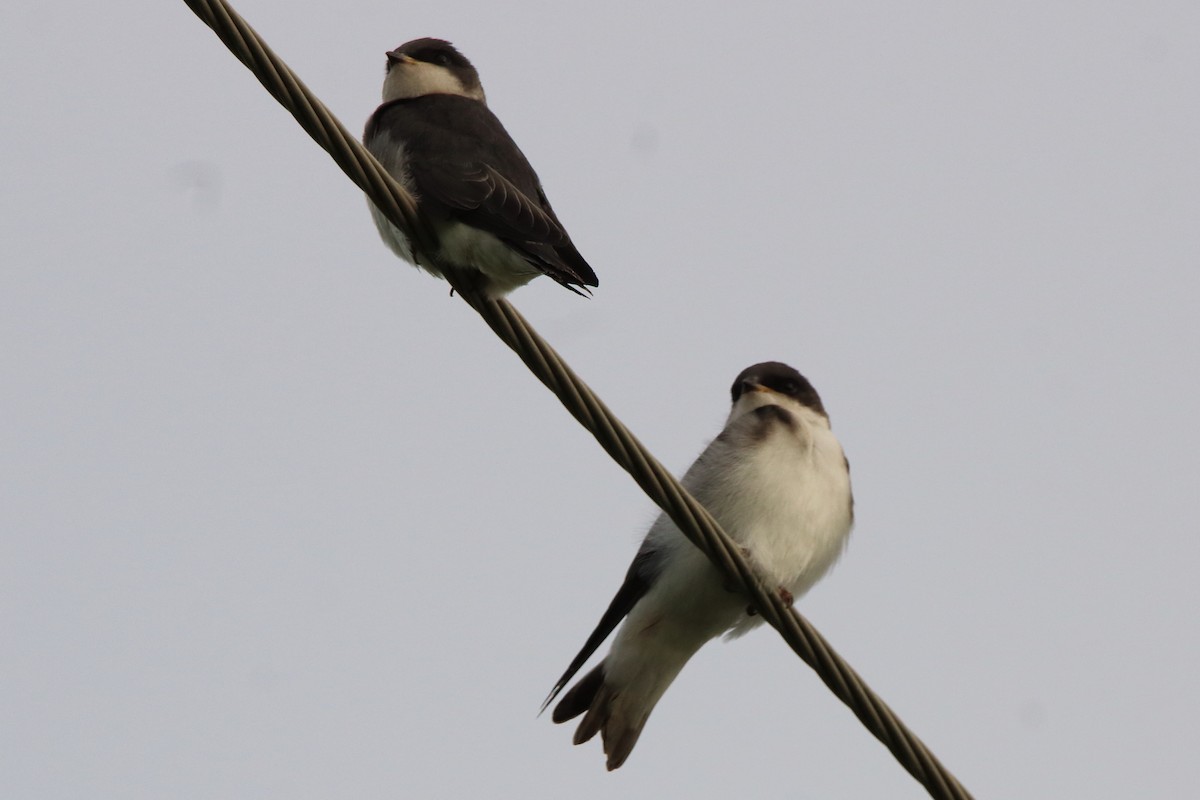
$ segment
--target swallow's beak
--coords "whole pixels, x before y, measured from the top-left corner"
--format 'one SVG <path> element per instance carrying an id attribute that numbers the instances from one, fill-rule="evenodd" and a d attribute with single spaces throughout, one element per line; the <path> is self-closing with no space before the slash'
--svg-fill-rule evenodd
<path id="1" fill-rule="evenodd" d="M 772 390 L 765 386 L 750 380 L 743 380 L 739 385 L 738 397 L 742 396 L 750 392 L 771 392 Z"/>

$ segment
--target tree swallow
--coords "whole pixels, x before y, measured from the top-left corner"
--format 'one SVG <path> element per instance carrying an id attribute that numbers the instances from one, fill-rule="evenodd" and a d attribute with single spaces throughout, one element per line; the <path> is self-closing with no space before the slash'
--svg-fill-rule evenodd
<path id="1" fill-rule="evenodd" d="M 782 600 L 791 604 L 825 574 L 843 551 L 854 519 L 849 466 L 816 390 L 799 372 L 780 362 L 765 362 L 745 369 L 732 385 L 732 409 L 724 429 L 689 468 L 681 483 L 705 506 L 742 550 L 768 586 L 777 587 Z M 583 743 L 600 733 L 609 771 L 620 767 L 629 756 L 653 708 L 691 656 L 708 641 L 724 632 L 729 639 L 743 634 L 761 622 L 742 596 L 731 589 L 709 561 L 663 513 L 650 528 L 616 595 L 597 626 L 542 705 L 544 710 L 624 618 L 607 656 L 565 693 L 551 715 L 557 724 L 582 716 L 573 743 Z"/>
<path id="2" fill-rule="evenodd" d="M 364 145 L 413 196 L 439 242 L 435 253 L 414 252 L 411 241 L 371 204 L 373 218 L 385 243 L 401 258 L 441 278 L 443 269 L 452 270 L 465 286 L 496 299 L 544 274 L 580 295 L 598 284 L 596 275 L 577 249 L 551 207 L 533 168 L 495 115 L 489 110 L 477 71 L 467 59 L 447 41 L 421 37 L 388 52 L 381 104 L 367 122 Z"/>

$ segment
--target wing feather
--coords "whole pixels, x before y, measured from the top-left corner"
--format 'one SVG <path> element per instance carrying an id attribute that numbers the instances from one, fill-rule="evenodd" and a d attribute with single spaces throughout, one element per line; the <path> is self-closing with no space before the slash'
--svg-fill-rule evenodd
<path id="1" fill-rule="evenodd" d="M 644 545 L 635 557 L 627 573 L 624 581 L 597 625 L 579 652 L 571 662 L 541 706 L 542 712 L 556 697 L 636 604 L 650 589 L 661 570 L 661 561 L 659 552 Z"/>

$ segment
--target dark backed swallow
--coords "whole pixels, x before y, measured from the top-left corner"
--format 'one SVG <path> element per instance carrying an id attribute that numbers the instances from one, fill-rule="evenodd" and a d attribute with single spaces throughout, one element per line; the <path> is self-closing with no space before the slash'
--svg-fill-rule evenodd
<path id="1" fill-rule="evenodd" d="M 768 586 L 776 587 L 786 603 L 803 594 L 825 574 L 843 551 L 853 522 L 853 503 L 848 464 L 817 392 L 799 372 L 780 362 L 766 362 L 743 370 L 732 386 L 732 408 L 724 429 L 688 470 L 681 483 L 706 507 L 748 557 Z M 731 590 L 703 553 L 663 513 L 652 525 L 629 569 L 624 582 L 588 640 L 556 684 L 542 707 L 548 706 L 611 633 L 620 626 L 607 656 L 564 694 L 551 715 L 557 724 L 583 715 L 573 739 L 577 745 L 600 733 L 609 770 L 619 768 L 630 754 L 653 708 L 689 659 L 705 643 L 718 635 L 738 636 L 762 622 L 748 607 L 745 598 Z"/>
<path id="2" fill-rule="evenodd" d="M 413 196 L 438 241 L 436 253 L 414 252 L 413 243 L 371 204 L 372 215 L 385 243 L 400 257 L 438 277 L 452 269 L 464 285 L 495 299 L 543 274 L 581 295 L 598 285 L 596 275 L 576 248 L 552 209 L 535 171 L 489 107 L 476 69 L 455 47 L 441 39 L 423 38 L 408 42 L 387 53 L 387 70 L 383 86 L 383 102 L 367 122 L 363 140 L 368 149 Z"/>

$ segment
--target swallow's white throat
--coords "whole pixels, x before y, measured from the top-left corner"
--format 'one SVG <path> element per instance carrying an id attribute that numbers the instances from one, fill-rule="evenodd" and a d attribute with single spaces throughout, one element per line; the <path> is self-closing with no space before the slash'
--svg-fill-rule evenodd
<path id="1" fill-rule="evenodd" d="M 471 98 L 486 103 L 486 99 L 482 87 L 469 92 L 458 77 L 449 70 L 442 66 L 420 61 L 409 60 L 394 64 L 389 70 L 383 83 L 382 98 L 385 103 L 397 100 L 411 99 L 432 94 L 447 94 Z"/>

